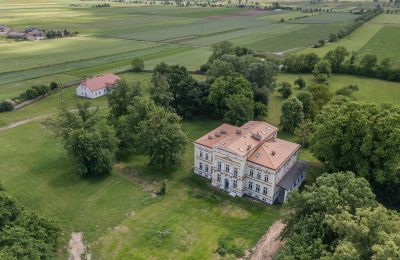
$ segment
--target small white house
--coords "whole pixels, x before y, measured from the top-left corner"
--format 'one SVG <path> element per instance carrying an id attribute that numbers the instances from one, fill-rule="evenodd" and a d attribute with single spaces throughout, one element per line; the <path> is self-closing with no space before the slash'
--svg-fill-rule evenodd
<path id="1" fill-rule="evenodd" d="M 107 74 L 91 78 L 89 78 L 81 82 L 79 86 L 76 89 L 76 94 L 83 97 L 93 99 L 107 94 L 111 91 L 115 84 L 117 80 L 121 80 L 120 79 L 117 75 L 110 73 L 108 74 Z"/>

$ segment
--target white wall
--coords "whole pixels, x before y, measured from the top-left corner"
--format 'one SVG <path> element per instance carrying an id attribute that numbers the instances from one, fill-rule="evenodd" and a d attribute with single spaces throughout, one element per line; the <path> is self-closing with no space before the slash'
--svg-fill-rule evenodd
<path id="1" fill-rule="evenodd" d="M 107 94 L 107 92 L 106 88 L 103 88 L 93 92 L 88 88 L 82 85 L 80 85 L 76 88 L 76 92 L 77 96 L 85 97 L 88 98 L 93 99 Z"/>

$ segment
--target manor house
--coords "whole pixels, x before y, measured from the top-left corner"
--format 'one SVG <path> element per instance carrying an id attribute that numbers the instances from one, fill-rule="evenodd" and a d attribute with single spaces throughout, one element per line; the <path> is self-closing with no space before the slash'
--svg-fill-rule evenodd
<path id="1" fill-rule="evenodd" d="M 277 138 L 277 128 L 264 122 L 258 121 L 250 121 L 240 127 L 236 127 L 228 124 L 223 124 L 195 141 L 194 157 L 195 157 L 194 173 L 202 176 L 211 180 L 212 186 L 222 189 L 232 196 L 242 196 L 246 195 L 269 204 L 285 201 L 289 192 L 297 188 L 301 185 L 305 178 L 306 163 L 298 160 L 299 144 L 294 143 Z"/>

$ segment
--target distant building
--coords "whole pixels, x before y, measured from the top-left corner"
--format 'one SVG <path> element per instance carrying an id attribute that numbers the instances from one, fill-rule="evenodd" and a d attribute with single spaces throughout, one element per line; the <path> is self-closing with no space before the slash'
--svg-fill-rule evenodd
<path id="1" fill-rule="evenodd" d="M 105 95 L 112 91 L 112 89 L 114 86 L 117 80 L 121 80 L 118 76 L 111 73 L 107 74 L 91 78 L 89 78 L 81 82 L 79 86 L 76 89 L 76 95 L 92 99 L 95 98 Z"/>
<path id="2" fill-rule="evenodd" d="M 5 35 L 11 31 L 13 30 L 9 27 L 5 25 L 0 25 L 0 36 L 4 36 Z"/>
<path id="3" fill-rule="evenodd" d="M 7 33 L 7 37 L 13 39 L 20 40 L 24 40 L 26 39 L 25 37 L 25 33 L 23 32 L 11 31 Z"/>
<path id="4" fill-rule="evenodd" d="M 194 141 L 195 160 L 194 173 L 210 179 L 213 186 L 226 191 L 229 195 L 242 197 L 246 195 L 264 202 L 268 204 L 285 201 L 289 192 L 297 188 L 301 185 L 305 178 L 306 162 L 298 161 L 297 156 L 301 145 L 277 138 L 278 129 L 264 122 L 256 121 L 251 121 L 240 127 L 237 127 L 227 124 L 222 125 L 200 138 Z"/>
<path id="5" fill-rule="evenodd" d="M 22 32 L 21 32 L 10 30 L 6 33 L 7 37 L 10 38 L 18 40 L 41 40 L 46 38 L 46 33 L 43 31 L 39 29 L 35 28 L 29 28 Z"/>
<path id="6" fill-rule="evenodd" d="M 29 28 L 25 30 L 25 38 L 29 40 L 41 40 L 46 38 L 46 33 L 43 31 L 37 28 Z"/>

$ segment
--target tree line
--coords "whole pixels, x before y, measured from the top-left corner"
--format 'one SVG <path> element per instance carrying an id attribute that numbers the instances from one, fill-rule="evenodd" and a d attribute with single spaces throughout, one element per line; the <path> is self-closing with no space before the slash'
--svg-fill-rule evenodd
<path id="1" fill-rule="evenodd" d="M 391 81 L 400 82 L 400 68 L 394 66 L 389 58 L 385 58 L 379 61 L 376 55 L 368 54 L 361 56 L 356 52 L 349 52 L 344 46 L 339 46 L 334 49 L 329 51 L 322 59 L 314 53 L 295 55 L 290 55 L 285 58 L 283 62 L 283 70 L 292 73 L 313 73 L 317 78 L 317 74 L 326 74 L 318 76 L 323 81 L 329 77 L 331 73 L 342 73 L 366 76 Z"/>

